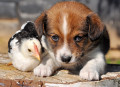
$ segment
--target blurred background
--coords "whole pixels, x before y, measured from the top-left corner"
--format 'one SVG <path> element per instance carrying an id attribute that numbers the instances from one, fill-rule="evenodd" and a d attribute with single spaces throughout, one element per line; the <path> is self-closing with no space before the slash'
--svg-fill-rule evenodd
<path id="1" fill-rule="evenodd" d="M 120 64 L 120 0 L 0 0 L 0 53 L 7 53 L 8 49 L 8 41 L 11 36 L 18 30 L 20 29 L 21 24 L 29 20 L 30 21 L 34 21 L 41 13 L 42 12 L 46 10 L 56 3 L 62 1 L 77 1 L 85 4 L 86 5 L 99 15 L 107 27 L 110 37 L 110 46 L 111 46 L 110 50 L 106 56 L 107 62 L 107 63 L 111 63 Z"/>

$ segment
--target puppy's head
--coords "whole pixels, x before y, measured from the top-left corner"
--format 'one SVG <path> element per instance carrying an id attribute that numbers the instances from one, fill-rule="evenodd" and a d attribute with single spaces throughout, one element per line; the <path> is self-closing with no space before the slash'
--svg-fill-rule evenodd
<path id="1" fill-rule="evenodd" d="M 52 50 L 54 53 L 56 60 L 64 64 L 70 64 L 75 63 L 80 60 L 84 55 L 94 47 L 99 40 L 100 37 L 103 31 L 103 25 L 99 17 L 88 8 L 84 5 L 80 3 L 74 2 L 62 2 L 55 5 L 50 9 L 42 14 L 36 21 L 36 24 L 38 33 L 42 32 L 43 30 L 43 34 L 47 37 L 47 41 L 50 46 L 51 46 Z"/>

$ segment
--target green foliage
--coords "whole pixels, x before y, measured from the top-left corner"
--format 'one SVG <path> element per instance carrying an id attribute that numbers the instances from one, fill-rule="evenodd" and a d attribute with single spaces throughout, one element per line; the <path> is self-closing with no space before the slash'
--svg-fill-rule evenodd
<path id="1" fill-rule="evenodd" d="M 106 59 L 106 63 L 109 64 L 120 64 L 120 59 Z"/>
<path id="2" fill-rule="evenodd" d="M 111 60 L 109 59 L 107 59 L 106 62 L 107 64 L 111 64 Z"/>
<path id="3" fill-rule="evenodd" d="M 120 60 L 116 62 L 118 63 L 116 64 L 120 64 Z"/>

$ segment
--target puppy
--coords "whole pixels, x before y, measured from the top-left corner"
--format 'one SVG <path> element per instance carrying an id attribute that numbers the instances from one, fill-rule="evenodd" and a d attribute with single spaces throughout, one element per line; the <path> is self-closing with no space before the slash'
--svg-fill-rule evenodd
<path id="1" fill-rule="evenodd" d="M 62 2 L 58 3 L 52 7 L 48 10 L 44 12 L 37 18 L 35 22 L 37 31 L 40 36 L 42 35 L 42 43 L 48 51 L 49 54 L 45 57 L 41 64 L 36 68 L 34 70 L 34 74 L 40 76 L 50 76 L 57 69 L 61 67 L 68 69 L 80 69 L 79 75 L 82 79 L 91 80 L 99 80 L 102 73 L 103 75 L 105 71 L 106 62 L 105 64 L 105 55 L 109 49 L 109 37 L 106 29 L 104 25 L 98 16 L 98 15 L 91 11 L 89 8 L 82 4 L 77 2 L 69 1 L 67 2 Z"/>

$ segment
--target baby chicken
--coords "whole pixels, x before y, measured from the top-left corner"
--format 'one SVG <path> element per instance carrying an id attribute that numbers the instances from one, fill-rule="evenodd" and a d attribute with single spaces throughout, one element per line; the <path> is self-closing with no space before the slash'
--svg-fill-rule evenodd
<path id="1" fill-rule="evenodd" d="M 24 71 L 31 71 L 39 64 L 41 59 L 40 56 L 42 51 L 42 47 L 40 42 L 39 37 L 35 29 L 35 27 L 34 23 L 30 22 L 26 22 L 28 23 L 23 24 L 21 28 L 22 29 L 18 31 L 12 36 L 14 37 L 11 37 L 8 43 L 8 54 L 12 61 L 13 66 L 19 70 Z"/>

